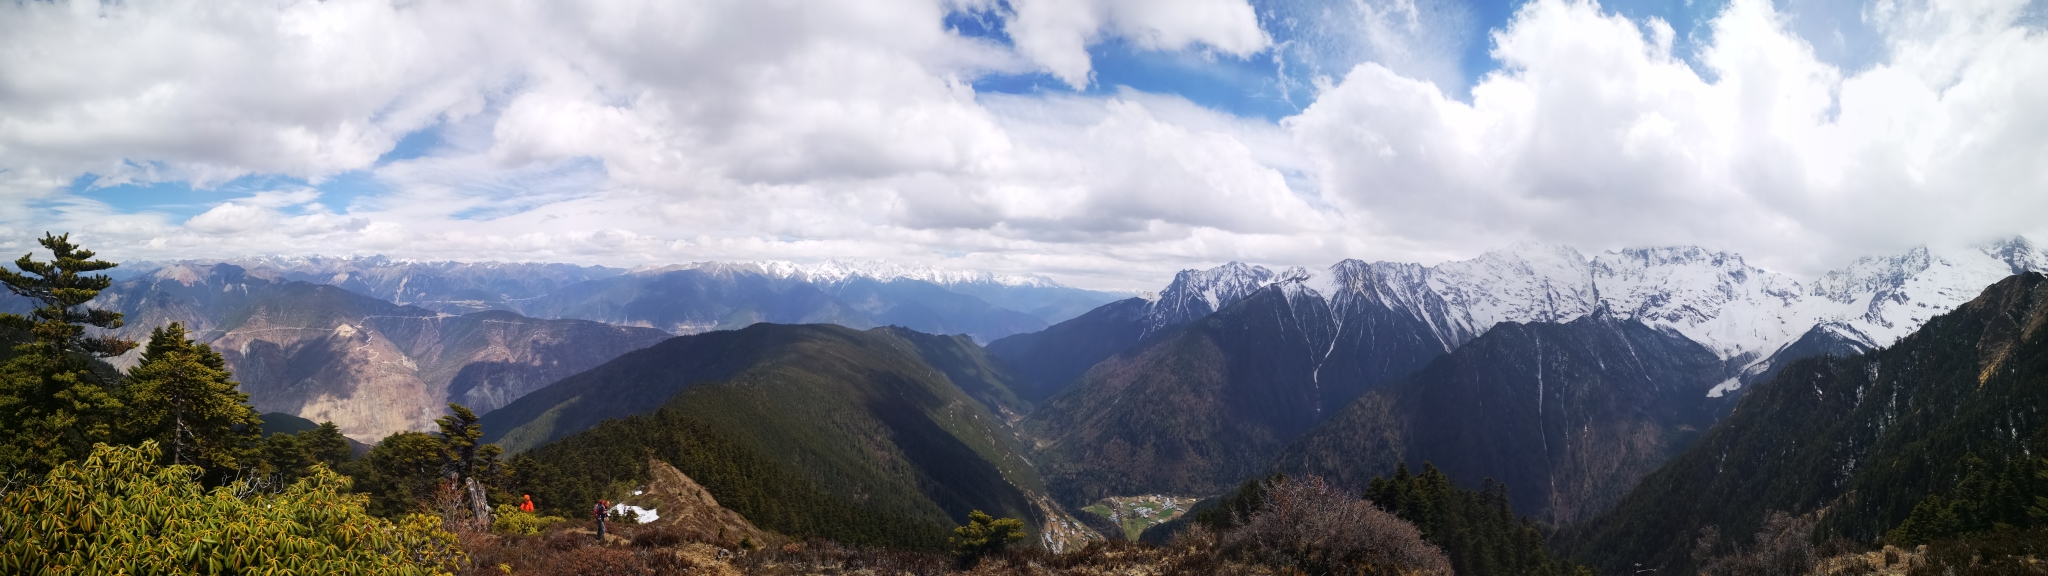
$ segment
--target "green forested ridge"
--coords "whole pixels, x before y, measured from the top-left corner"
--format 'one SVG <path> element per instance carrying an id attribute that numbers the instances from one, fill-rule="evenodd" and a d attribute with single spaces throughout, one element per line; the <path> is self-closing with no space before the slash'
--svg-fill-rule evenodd
<path id="1" fill-rule="evenodd" d="M 592 429 L 518 455 L 511 462 L 514 490 L 533 496 L 538 507 L 550 513 L 573 518 L 587 515 L 590 502 L 619 495 L 606 493 L 622 482 L 638 486 L 648 481 L 647 457 L 668 462 L 714 494 L 721 505 L 735 511 L 757 525 L 795 538 L 826 537 L 853 544 L 899 546 L 935 550 L 943 548 L 947 525 L 911 512 L 923 507 L 901 500 L 902 494 L 879 493 L 861 503 L 831 494 L 800 472 L 785 469 L 769 456 L 711 426 L 666 407 L 653 413 L 609 420 Z"/>
<path id="2" fill-rule="evenodd" d="M 893 328 L 858 331 L 836 326 L 761 324 L 730 333 L 684 337 L 620 359 L 540 393 L 550 394 L 571 381 L 581 386 L 558 405 L 543 410 L 516 402 L 510 408 L 547 417 L 529 430 L 562 428 L 560 422 L 624 416 L 559 442 L 536 448 L 513 469 L 563 497 L 590 500 L 618 480 L 642 481 L 646 456 L 664 459 L 707 486 L 725 504 L 762 526 L 794 535 L 822 535 L 842 540 L 943 547 L 947 528 L 961 523 L 973 509 L 1026 520 L 1035 527 L 1044 519 L 1028 495 L 1044 489 L 1002 420 L 962 389 L 1005 395 L 1005 376 L 966 339 L 924 335 Z M 644 397 L 666 390 L 680 390 L 662 404 L 625 407 L 599 398 Z M 723 456 L 707 461 L 676 444 L 712 442 Z M 614 454 L 626 460 L 604 466 L 589 454 Z M 791 502 L 816 510 L 817 519 L 803 519 Z M 722 354 L 717 367 L 694 354 Z M 732 374 L 724 381 L 695 379 L 721 372 Z M 499 412 L 484 417 L 487 433 Z M 695 430 L 712 436 L 679 434 L 676 430 Z M 745 480 L 751 473 L 773 480 Z M 505 439 L 533 438 L 514 432 Z"/>
<path id="3" fill-rule="evenodd" d="M 1892 533 L 1907 542 L 2003 522 L 2021 529 L 2042 520 L 2010 509 L 2040 487 L 2038 475 L 2029 488 L 2024 472 L 2042 454 L 2048 397 L 2048 277 L 2029 272 L 1993 284 L 1976 299 L 1938 317 L 1891 347 L 1848 358 L 1818 357 L 1795 362 L 1742 398 L 1735 410 L 1688 451 L 1648 477 L 1608 515 L 1568 531 L 1560 540 L 1579 558 L 1611 571 L 1637 563 L 1669 572 L 1691 570 L 1700 554 L 1715 555 L 1745 543 L 1731 540 L 1708 543 L 1704 552 L 1696 552 L 1703 531 L 1727 535 L 1756 534 L 1766 515 L 1776 510 L 1801 515 L 1825 509 L 1813 533 L 1817 541 L 1841 538 L 1868 545 Z M 1918 510 L 1922 519 L 1899 531 Z"/>
<path id="4" fill-rule="evenodd" d="M 1009 368 L 965 335 L 941 335 L 927 334 L 896 326 L 875 329 L 912 343 L 917 347 L 918 355 L 928 363 L 944 372 L 948 379 L 965 394 L 979 401 L 991 411 L 1007 419 L 1020 417 L 1031 410 L 1031 404 L 1019 398 L 1011 386 L 1015 379 Z"/>
<path id="5" fill-rule="evenodd" d="M 278 434 L 292 434 L 318 428 L 319 423 L 294 415 L 280 412 L 261 413 L 258 417 L 262 422 L 262 432 L 266 437 Z"/>

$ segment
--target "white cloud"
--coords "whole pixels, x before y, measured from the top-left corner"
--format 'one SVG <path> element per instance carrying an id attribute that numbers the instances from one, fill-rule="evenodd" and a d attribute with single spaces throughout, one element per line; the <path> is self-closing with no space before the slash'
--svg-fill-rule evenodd
<path id="1" fill-rule="evenodd" d="M 1268 47 L 1272 40 L 1259 26 L 1257 15 L 1246 0 L 1013 0 L 1014 15 L 1005 27 L 1020 52 L 1072 87 L 1083 88 L 1091 84 L 1092 64 L 1086 48 L 1108 37 L 1122 37 L 1143 50 L 1179 50 L 1200 44 L 1223 54 L 1244 57 Z"/>
<path id="2" fill-rule="evenodd" d="M 1693 242 L 1802 272 L 1908 244 L 2041 230 L 2048 189 L 2048 39 L 2021 24 L 2023 1 L 1880 3 L 1865 15 L 1888 49 L 1872 66 L 1845 71 L 1819 57 L 1767 1 L 1737 0 L 1716 21 L 1693 66 L 1672 54 L 1673 32 L 1660 21 L 1630 21 L 1581 2 L 1533 0 L 1492 39 L 1504 68 L 1464 92 L 1457 67 L 1466 15 L 1453 4 L 1410 0 L 1343 2 L 1268 16 L 1311 31 L 1278 48 L 1245 1 L 1031 0 L 998 15 L 1016 46 L 962 36 L 944 27 L 949 9 L 994 10 L 990 2 L 919 0 L 795 3 L 726 0 L 472 1 L 468 0 L 0 4 L 0 225 L 16 230 L 72 230 L 112 257 L 156 258 L 305 252 L 641 263 L 717 259 L 888 259 L 1040 273 L 1105 287 L 1151 288 L 1177 268 L 1235 259 L 1318 266 L 1345 257 L 1436 261 L 1526 239 L 1588 248 Z M 1278 123 L 1208 110 L 1175 96 L 1125 92 L 1106 97 L 977 94 L 976 77 L 1044 70 L 1075 86 L 1089 85 L 1088 46 L 1114 38 L 1139 48 L 1267 58 L 1270 50 L 1330 50 L 1328 81 L 1304 113 Z M 356 170 L 376 191 L 354 196 L 288 188 L 208 203 L 192 217 L 126 211 L 60 190 L 83 173 L 102 175 L 101 184 L 189 180 L 203 187 L 252 173 L 322 180 Z M 424 157 L 378 162 L 403 135 L 429 128 L 441 141 Z"/>
<path id="3" fill-rule="evenodd" d="M 1736 0 L 1712 23 L 1712 40 L 1701 56 L 1705 77 L 1671 54 L 1671 29 L 1659 21 L 1633 22 L 1586 3 L 1540 0 L 1524 6 L 1510 27 L 1495 34 L 1496 55 L 1506 66 L 1474 86 L 1469 104 L 1375 64 L 1362 64 L 1288 125 L 1314 160 L 1325 193 L 1376 232 L 1472 251 L 1528 238 L 1596 248 L 1690 242 L 1743 252 L 1779 268 L 1808 273 L 1862 254 L 1926 242 L 1958 241 L 2037 229 L 2047 204 L 2047 109 L 2026 102 L 2048 102 L 2048 37 L 2013 25 L 2019 3 L 1935 4 L 1892 15 L 1916 31 L 1894 38 L 1892 61 L 1850 75 L 1816 59 L 1808 43 L 1788 31 L 1784 17 L 1763 0 Z"/>

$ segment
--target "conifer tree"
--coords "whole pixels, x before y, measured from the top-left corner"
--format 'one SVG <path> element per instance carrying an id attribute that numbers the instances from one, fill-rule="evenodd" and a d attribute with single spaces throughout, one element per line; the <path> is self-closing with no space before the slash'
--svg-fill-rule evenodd
<path id="1" fill-rule="evenodd" d="M 156 440 L 164 449 L 167 464 L 198 466 L 217 478 L 242 467 L 254 467 L 261 437 L 259 417 L 248 403 L 249 395 L 239 391 L 221 356 L 206 345 L 189 340 L 182 324 L 176 323 L 155 329 L 138 366 L 131 371 L 126 391 L 131 430 L 137 440 Z"/>
<path id="2" fill-rule="evenodd" d="M 26 315 L 0 313 L 0 327 L 28 333 L 33 340 L 16 348 L 17 356 L 0 367 L 0 470 L 46 471 L 60 463 L 86 455 L 93 443 L 111 440 L 116 432 L 116 416 L 123 406 L 116 394 L 116 376 L 96 368 L 96 359 L 120 355 L 133 348 L 136 343 L 111 336 L 88 336 L 85 328 L 116 329 L 123 325 L 121 313 L 85 306 L 113 282 L 108 276 L 91 273 L 116 267 L 114 263 L 93 259 L 95 254 L 71 243 L 68 235 L 47 235 L 38 242 L 53 255 L 50 261 L 36 261 L 32 252 L 14 261 L 15 270 L 0 269 L 0 281 L 9 291 L 32 300 L 37 307 Z"/>
<path id="3" fill-rule="evenodd" d="M 500 470 L 499 459 L 503 449 L 494 444 L 480 444 L 483 433 L 478 416 L 471 410 L 457 403 L 449 403 L 450 415 L 436 420 L 449 473 L 459 480 L 475 478 L 480 482 L 493 483 Z"/>
<path id="4" fill-rule="evenodd" d="M 295 434 L 304 452 L 312 462 L 322 464 L 333 470 L 353 459 L 353 449 L 349 442 L 332 421 L 324 421 L 316 428 Z"/>
<path id="5" fill-rule="evenodd" d="M 433 435 L 419 432 L 405 431 L 386 436 L 362 458 L 351 462 L 343 471 L 355 480 L 355 489 L 370 495 L 368 506 L 371 513 L 383 517 L 395 517 L 422 509 L 438 483 L 442 481 L 446 463 L 443 444 Z"/>

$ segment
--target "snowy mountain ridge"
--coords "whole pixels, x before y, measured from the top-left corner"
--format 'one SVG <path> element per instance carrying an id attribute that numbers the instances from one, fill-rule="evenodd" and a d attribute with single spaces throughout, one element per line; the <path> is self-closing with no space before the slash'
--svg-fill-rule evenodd
<path id="1" fill-rule="evenodd" d="M 1319 273 L 1295 268 L 1277 274 L 1264 267 L 1235 262 L 1207 270 L 1183 270 L 1147 309 L 1148 332 L 1202 317 L 1266 286 L 1281 283 L 1297 285 L 1342 307 L 1341 302 L 1365 298 L 1425 322 L 1448 351 L 1502 322 L 1566 322 L 1599 310 L 1684 335 L 1728 360 L 1755 364 L 1818 326 L 1871 347 L 1889 345 L 1939 314 L 1954 309 L 2000 279 L 2024 271 L 2048 271 L 2048 252 L 2021 237 L 1975 247 L 1944 249 L 1918 247 L 1899 255 L 1866 257 L 1803 284 L 1790 276 L 1750 266 L 1740 255 L 1689 246 L 1622 249 L 1587 257 L 1569 247 L 1524 243 L 1485 253 L 1473 259 L 1432 265 L 1344 260 Z M 1746 372 L 1761 372 L 1754 364 Z"/>
<path id="2" fill-rule="evenodd" d="M 781 280 L 793 280 L 822 285 L 838 284 L 856 278 L 863 278 L 884 282 L 901 279 L 922 281 L 948 287 L 967 285 L 989 285 L 1013 287 L 1070 288 L 1047 277 L 1036 275 L 999 274 L 986 271 L 903 264 L 880 261 L 833 260 L 809 264 L 774 260 L 739 262 L 708 261 L 635 270 L 636 273 L 662 272 L 687 269 L 743 269 Z"/>
<path id="3" fill-rule="evenodd" d="M 1201 318 L 1222 309 L 1281 278 L 1268 268 L 1234 261 L 1208 270 L 1184 270 L 1178 273 L 1172 283 L 1148 301 L 1144 316 L 1144 334 L 1148 335 L 1157 331 Z"/>

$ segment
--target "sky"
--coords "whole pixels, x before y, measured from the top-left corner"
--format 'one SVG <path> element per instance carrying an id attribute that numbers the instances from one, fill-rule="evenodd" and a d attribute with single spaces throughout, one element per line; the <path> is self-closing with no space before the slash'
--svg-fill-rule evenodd
<path id="1" fill-rule="evenodd" d="M 0 253 L 25 252 L 44 231 L 66 233 L 111 259 L 138 260 L 308 254 L 642 265 L 712 260 L 870 260 L 1042 275 L 1091 289 L 1157 289 L 1177 270 L 1232 261 L 1322 267 L 1346 258 L 1436 263 L 1526 241 L 1568 245 L 1585 252 L 1684 244 L 1737 253 L 1765 268 L 1807 278 L 1860 257 L 2048 231 L 2048 0 L 1694 0 L 1463 2 L 1435 0 L 325 0 L 12 1 L 0 3 Z"/>

